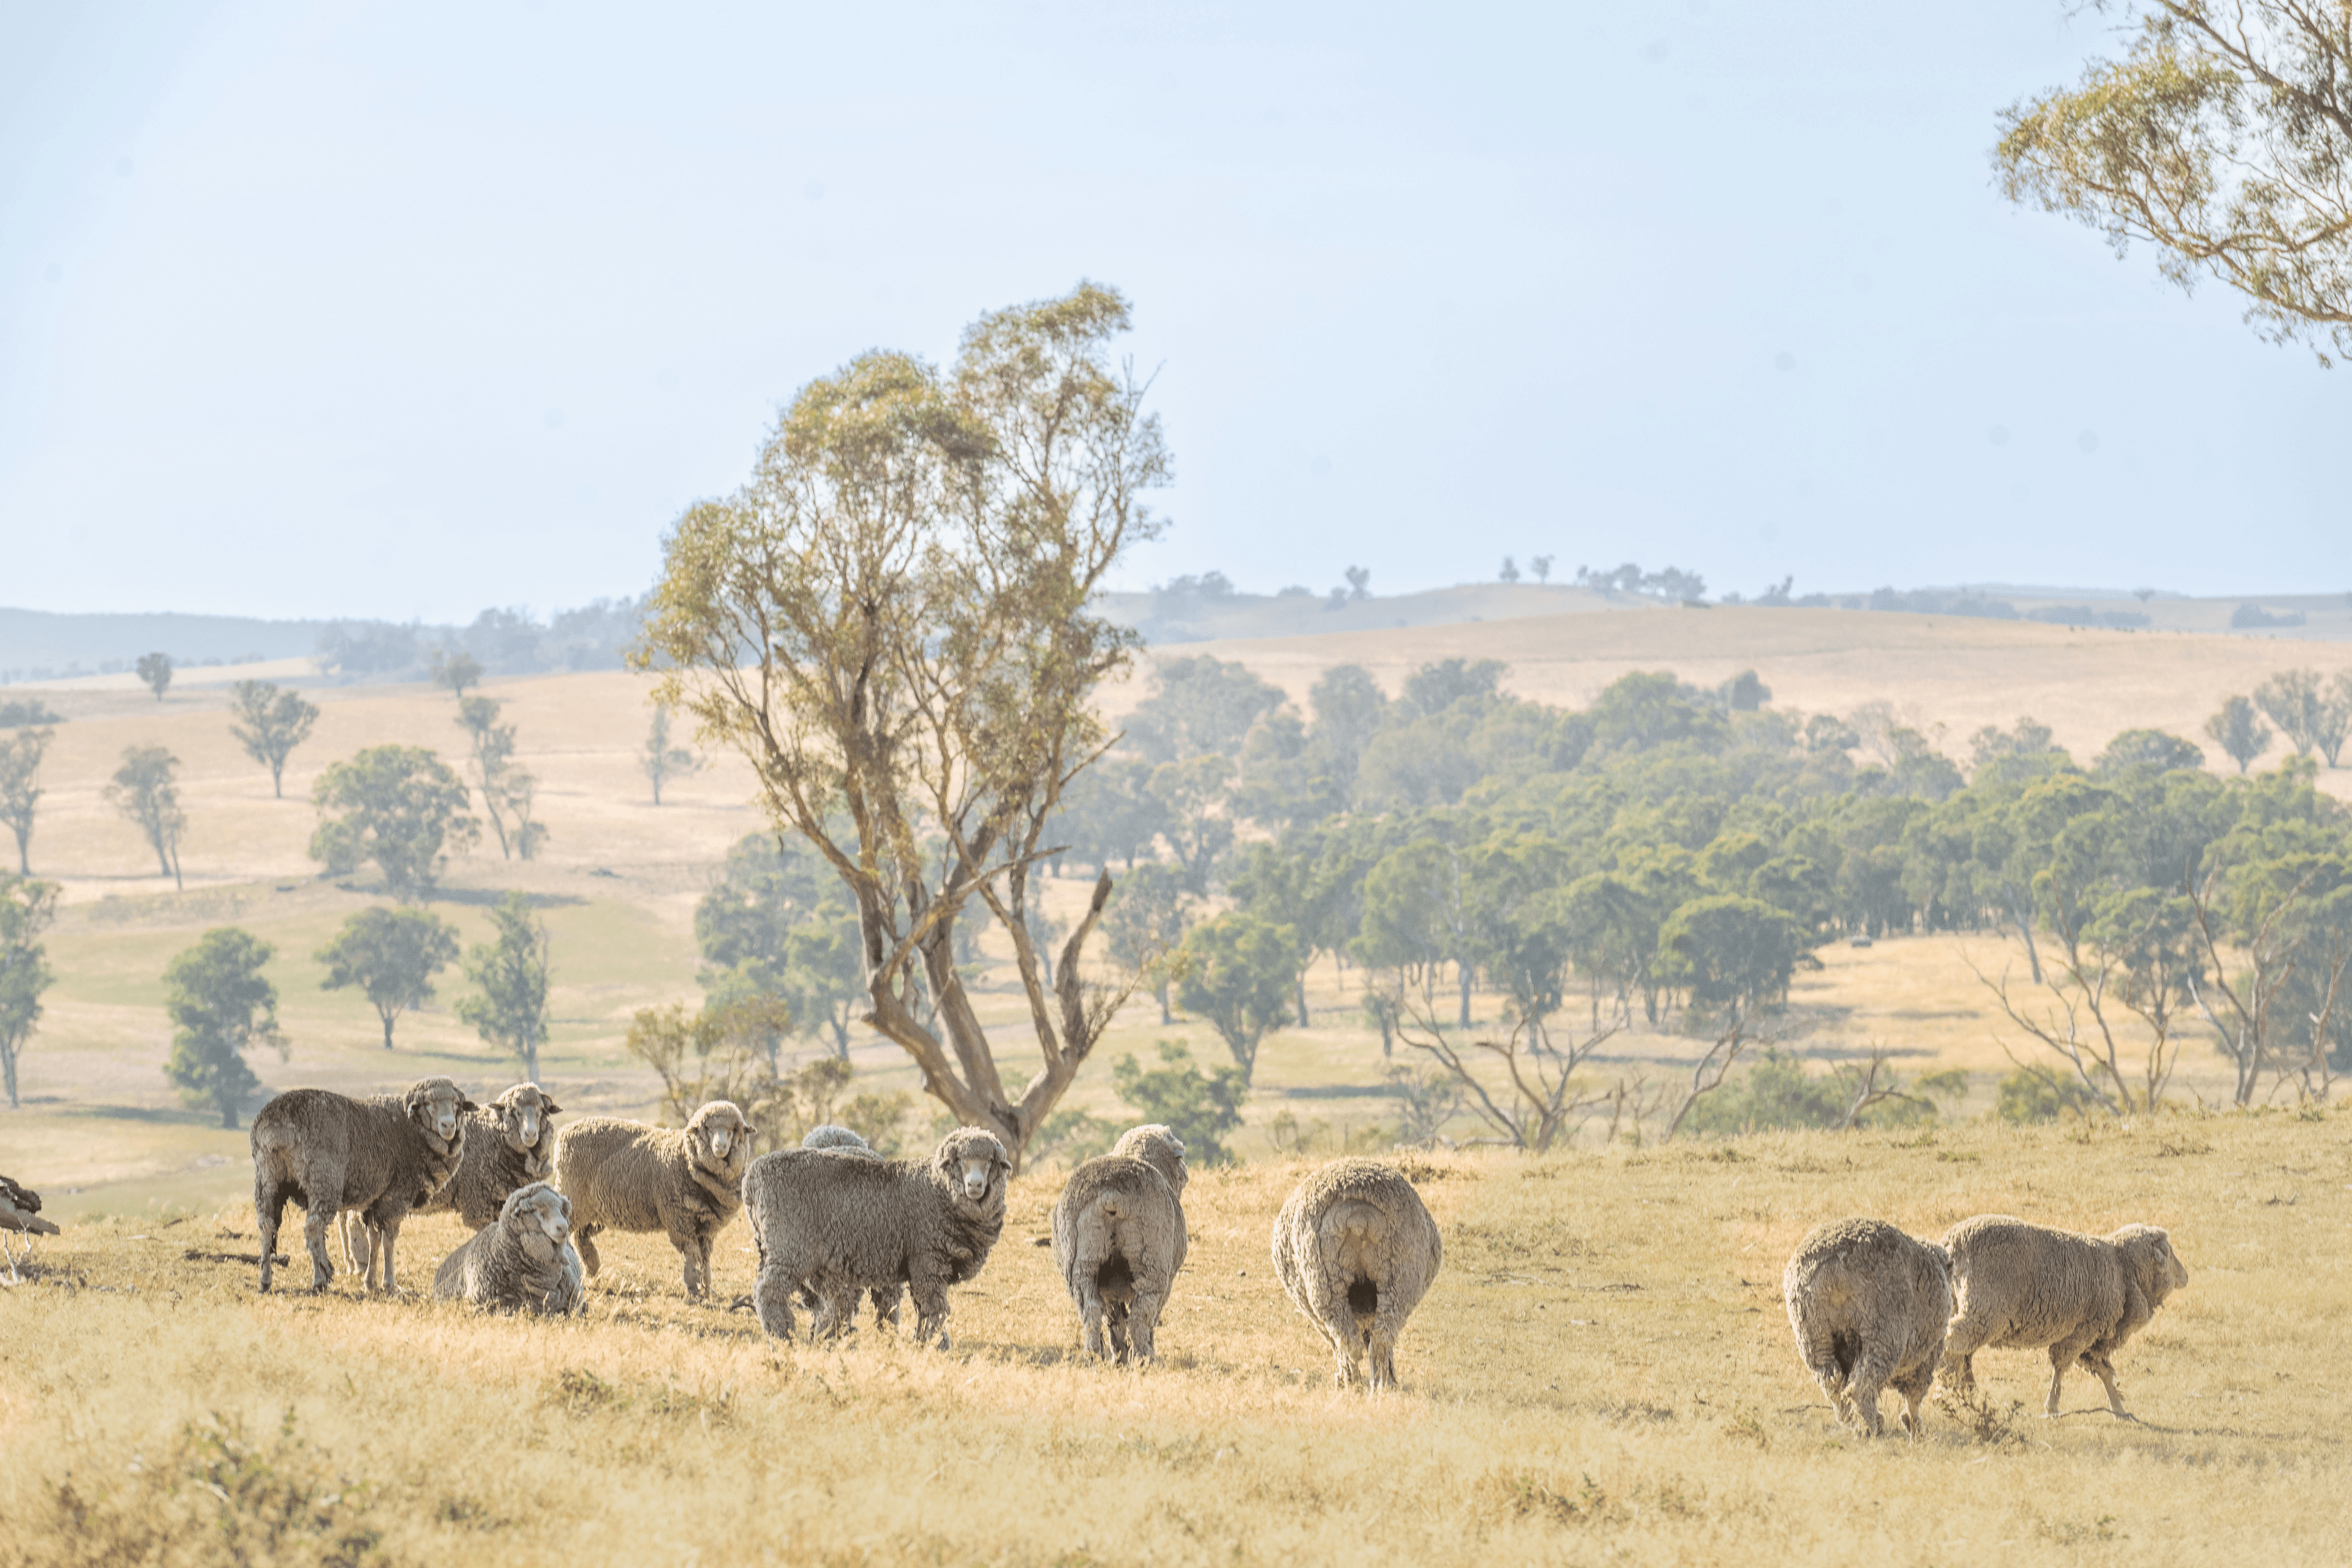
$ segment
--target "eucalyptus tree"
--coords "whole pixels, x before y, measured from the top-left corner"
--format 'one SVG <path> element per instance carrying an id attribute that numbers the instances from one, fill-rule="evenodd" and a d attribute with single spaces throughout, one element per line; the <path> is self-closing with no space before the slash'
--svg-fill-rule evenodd
<path id="1" fill-rule="evenodd" d="M 231 732 L 249 757 L 271 770 L 274 797 L 282 798 L 282 771 L 293 750 L 309 737 L 320 710 L 297 692 L 280 689 L 275 683 L 250 679 L 238 682 L 234 689 Z"/>
<path id="2" fill-rule="evenodd" d="M 1131 366 L 1111 364 L 1108 344 L 1129 326 L 1129 305 L 1115 290 L 1084 282 L 1066 297 L 988 313 L 966 331 L 956 363 L 944 374 L 903 353 L 872 352 L 803 387 L 779 418 L 747 484 L 733 496 L 692 506 L 672 527 L 635 663 L 664 670 L 656 698 L 694 716 L 704 738 L 736 748 L 752 763 L 769 815 L 821 853 L 855 902 L 871 1026 L 914 1058 L 928 1090 L 964 1121 L 995 1130 L 1017 1158 L 1094 1048 L 1127 990 L 1087 984 L 1080 959 L 1112 889 L 1106 869 L 1064 944 L 1049 989 L 1026 916 L 1033 870 L 1059 849 L 1046 831 L 1065 792 L 1110 740 L 1093 708 L 1095 687 L 1128 667 L 1137 638 L 1088 607 L 1127 547 L 1158 531 L 1143 493 L 1168 481 L 1171 461 Z M 991 920 L 1007 931 L 1039 1061 L 1014 1092 L 954 963 L 956 931 L 964 920 Z M 927 979 L 937 1019 L 926 1022 L 916 971 Z"/>

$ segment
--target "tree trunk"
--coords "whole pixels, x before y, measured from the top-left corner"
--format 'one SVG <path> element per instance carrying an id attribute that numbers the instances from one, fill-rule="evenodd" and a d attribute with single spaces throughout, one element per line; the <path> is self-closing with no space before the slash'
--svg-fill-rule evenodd
<path id="1" fill-rule="evenodd" d="M 1170 984 L 1163 977 L 1155 990 L 1163 1026 L 1171 1026 L 1174 1022 L 1170 1004 Z"/>
<path id="2" fill-rule="evenodd" d="M 1304 1028 L 1310 1026 L 1311 1018 L 1307 991 L 1305 971 L 1303 967 L 1297 983 L 1297 1005 L 1298 1026 Z"/>
<path id="3" fill-rule="evenodd" d="M 234 1095 L 225 1091 L 216 1095 L 216 1102 L 221 1113 L 223 1129 L 230 1131 L 239 1130 L 237 1098 Z"/>
<path id="4" fill-rule="evenodd" d="M 2035 984 L 2042 984 L 2042 977 L 2030 915 L 2021 905 L 2014 889 L 2005 882 L 2002 886 L 2011 917 L 2017 926 L 2028 954 L 2031 977 Z"/>
<path id="5" fill-rule="evenodd" d="M 273 786 L 273 795 L 274 798 L 282 800 L 282 775 L 283 761 L 272 764 Z"/>
<path id="6" fill-rule="evenodd" d="M 5 1088 L 10 1110 L 21 1109 L 18 1092 L 16 1052 L 14 1047 L 0 1052 L 0 1075 L 5 1075 Z"/>
<path id="7" fill-rule="evenodd" d="M 1472 1026 L 1471 998 L 1475 967 L 1465 961 L 1458 963 L 1459 1002 L 1459 1014 L 1457 1026 L 1466 1028 Z"/>
<path id="8" fill-rule="evenodd" d="M 383 1048 L 390 1050 L 394 1048 L 394 1013 L 390 1010 L 379 1010 L 383 1031 Z"/>
<path id="9" fill-rule="evenodd" d="M 527 1038 L 524 1044 L 523 1058 L 525 1072 L 525 1082 L 537 1083 L 539 1079 L 538 1058 L 538 1043 L 535 1038 Z"/>
<path id="10" fill-rule="evenodd" d="M 173 878 L 176 890 L 184 890 L 184 884 L 182 878 L 179 857 L 173 845 L 169 869 Z"/>

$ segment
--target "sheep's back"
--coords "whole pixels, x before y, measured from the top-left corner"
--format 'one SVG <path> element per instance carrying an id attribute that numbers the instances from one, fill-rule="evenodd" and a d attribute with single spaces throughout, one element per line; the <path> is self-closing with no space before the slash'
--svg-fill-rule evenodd
<path id="1" fill-rule="evenodd" d="M 2040 1226 L 2005 1215 L 1984 1215 L 1959 1222 L 1943 1238 L 1950 1258 L 1956 1312 L 1994 1327 L 1992 1348 L 2037 1348 L 2072 1336 L 2086 1325 L 2119 1325 L 2128 1307 L 2124 1262 L 2115 1247 L 2101 1239 Z"/>
<path id="2" fill-rule="evenodd" d="M 352 1098 L 328 1089 L 297 1089 L 275 1097 L 255 1115 L 249 1137 L 257 1165 L 267 1164 L 281 1181 L 303 1186 L 307 1206 L 331 1204 L 340 1208 L 364 1208 L 383 1195 L 404 1173 L 423 1185 L 425 1156 L 430 1152 L 407 1115 L 404 1100 L 392 1097 Z M 339 1188 L 324 1194 L 308 1191 L 313 1176 Z"/>
<path id="3" fill-rule="evenodd" d="M 693 1182 L 685 1132 L 614 1118 L 592 1117 L 573 1121 L 559 1134 L 555 1164 L 555 1184 L 572 1202 L 574 1227 L 592 1226 L 641 1231 L 665 1228 L 660 1197 Z"/>
<path id="4" fill-rule="evenodd" d="M 1079 1273 L 1098 1268 L 1115 1250 L 1129 1255 L 1135 1249 L 1147 1249 L 1163 1258 L 1171 1275 L 1181 1268 L 1188 1248 L 1181 1201 L 1160 1172 L 1140 1158 L 1108 1154 L 1082 1163 L 1071 1174 L 1052 1215 L 1055 1260 L 1066 1279 L 1075 1284 Z"/>
<path id="5" fill-rule="evenodd" d="M 754 1162 L 744 1177 L 743 1196 L 765 1253 L 786 1247 L 811 1260 L 812 1271 L 866 1286 L 892 1283 L 907 1278 L 908 1258 L 916 1248 L 935 1244 L 949 1197 L 929 1178 L 926 1166 L 914 1162 L 869 1159 L 842 1151 L 793 1149 L 773 1152 Z"/>
<path id="6" fill-rule="evenodd" d="M 1803 1237 L 1784 1272 L 1783 1289 L 1791 1325 L 1801 1344 L 1822 1344 L 1838 1338 L 1882 1344 L 1897 1368 L 1906 1368 L 1940 1345 L 1955 1303 L 1948 1269 L 1937 1249 L 1884 1221 L 1847 1218 L 1821 1225 Z"/>

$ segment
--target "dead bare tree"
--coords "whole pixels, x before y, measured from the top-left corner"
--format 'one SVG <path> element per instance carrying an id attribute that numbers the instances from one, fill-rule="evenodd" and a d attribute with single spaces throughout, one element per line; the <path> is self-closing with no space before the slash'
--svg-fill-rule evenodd
<path id="1" fill-rule="evenodd" d="M 1427 1055 L 1456 1082 L 1472 1110 L 1498 1135 L 1489 1141 L 1538 1154 L 1550 1149 L 1583 1111 L 1606 1100 L 1606 1091 L 1579 1094 L 1574 1075 L 1594 1050 L 1618 1030 L 1612 1023 L 1564 1048 L 1546 1041 L 1522 1019 L 1504 1037 L 1474 1037 L 1465 1043 L 1450 1037 L 1427 994 L 1417 1000 L 1407 994 L 1397 1032 L 1403 1043 Z M 1499 1066 L 1504 1087 L 1494 1090 L 1475 1070 L 1474 1063 L 1482 1059 L 1491 1068 Z"/>
<path id="2" fill-rule="evenodd" d="M 2217 856 L 2200 883 L 2192 878 L 2188 884 L 2197 933 L 2211 963 L 2211 973 L 2201 986 L 2192 977 L 2189 989 L 2198 1007 L 2214 1029 L 2235 1070 L 2233 1104 L 2242 1107 L 2254 1102 L 2264 1072 L 2284 1074 L 2273 1045 L 2272 1013 L 2280 994 L 2298 970 L 2305 933 L 2296 930 L 2290 917 L 2315 876 L 2307 871 L 2231 945 L 2244 963 L 2238 981 L 2231 983 L 2222 948 L 2229 935 L 2214 909 L 2223 868 Z M 2325 1040 L 2326 1018 L 2314 1018 L 2313 1041 Z M 2337 985 L 2332 976 L 2326 989 L 2331 1008 Z M 2218 998 L 2229 1016 L 2226 1022 L 2208 997 Z M 2335 969 L 2340 977 L 2344 959 L 2337 957 Z"/>
<path id="3" fill-rule="evenodd" d="M 1863 1067 L 1852 1068 L 1849 1080 L 1853 1093 L 1839 1130 L 1847 1131 L 1857 1128 L 1864 1114 L 1875 1106 L 1887 1103 L 1905 1103 L 1934 1111 L 1937 1109 L 1933 1099 L 1908 1091 L 1893 1066 L 1893 1051 L 1878 1043 Z"/>
<path id="4" fill-rule="evenodd" d="M 1690 1084 L 1660 1142 L 1671 1142 L 1700 1099 L 1720 1088 L 1747 1043 L 1747 1008 L 1735 1003 L 1727 1011 L 1726 1025 L 1693 1068 Z"/>

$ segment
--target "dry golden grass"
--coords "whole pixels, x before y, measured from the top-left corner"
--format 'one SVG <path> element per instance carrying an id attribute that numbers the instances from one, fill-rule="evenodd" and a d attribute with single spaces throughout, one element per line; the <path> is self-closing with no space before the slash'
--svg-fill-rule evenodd
<path id="1" fill-rule="evenodd" d="M 617 1237 L 584 1321 L 510 1321 L 420 1302 L 253 1294 L 251 1267 L 194 1255 L 251 1250 L 251 1215 L 78 1226 L 44 1246 L 37 1277 L 0 1297 L 0 1563 L 766 1561 L 842 1563 L 1574 1562 L 2325 1563 L 2345 1557 L 2352 1117 L 2176 1117 L 2079 1131 L 1944 1128 L 1928 1136 L 1778 1134 L 1699 1147 L 1408 1161 L 1447 1237 L 1447 1263 L 1402 1344 L 1403 1394 L 1378 1400 L 1332 1392 L 1326 1353 L 1268 1277 L 1266 1227 L 1301 1166 L 1269 1163 L 1198 1174 L 1186 1198 L 1195 1246 L 1162 1326 L 1163 1364 L 1136 1374 L 1075 1359 L 1075 1319 L 1042 1249 L 1051 1182 L 1018 1181 L 1003 1242 L 975 1286 L 956 1293 L 951 1352 L 912 1350 L 867 1324 L 845 1349 L 770 1344 L 745 1312 L 687 1306 L 665 1242 Z M 1986 1210 L 2101 1231 L 2132 1219 L 2168 1224 L 2193 1278 L 2119 1359 L 2138 1426 L 2108 1418 L 2095 1380 L 2077 1378 L 2061 1420 L 2032 1418 L 2047 1364 L 2032 1352 L 1980 1357 L 1989 1415 L 1931 1414 L 1925 1441 L 1867 1443 L 1836 1428 L 1794 1356 L 1776 1281 L 1797 1237 L 1825 1216 L 1874 1213 L 1925 1235 Z M 460 1236 L 446 1217 L 410 1226 L 403 1251 L 412 1289 Z M 751 1266 L 740 1222 L 721 1235 L 720 1299 L 749 1290 Z"/>

